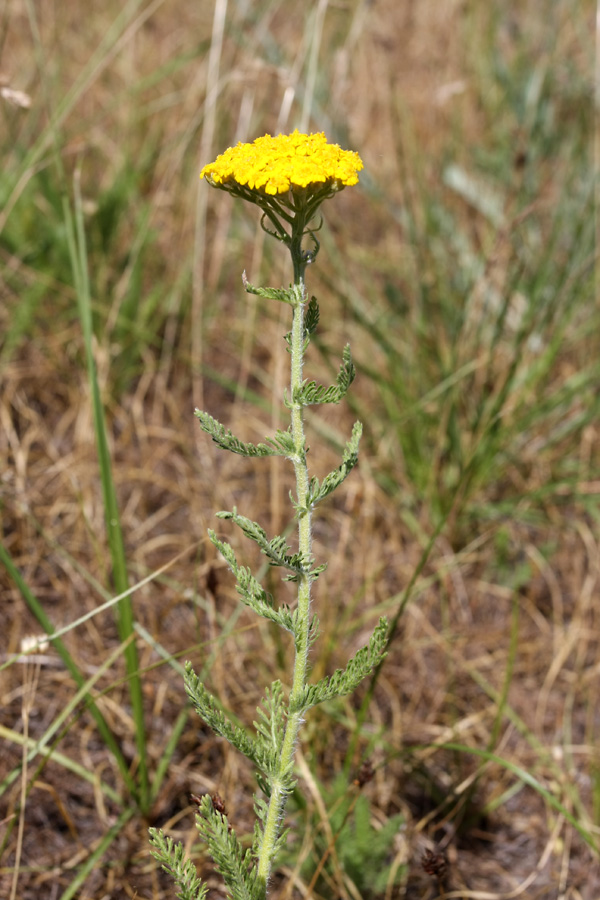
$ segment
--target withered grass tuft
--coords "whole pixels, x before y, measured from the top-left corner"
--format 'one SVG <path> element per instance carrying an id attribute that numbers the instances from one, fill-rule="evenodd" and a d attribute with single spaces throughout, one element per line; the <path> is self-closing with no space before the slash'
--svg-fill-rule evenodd
<path id="1" fill-rule="evenodd" d="M 280 318 L 255 326 L 255 301 L 243 293 L 237 264 L 244 258 L 251 282 L 282 264 L 244 209 L 199 190 L 198 172 L 220 147 L 267 132 L 308 128 L 358 150 L 366 164 L 359 189 L 342 193 L 327 212 L 326 251 L 310 280 L 325 320 L 318 364 L 324 381 L 339 345 L 351 341 L 358 369 L 353 410 L 336 409 L 309 422 L 333 447 L 312 464 L 327 473 L 357 412 L 368 426 L 362 460 L 344 496 L 317 524 L 315 536 L 332 562 L 319 587 L 323 654 L 314 659 L 313 680 L 343 664 L 383 613 L 396 623 L 390 654 L 369 691 L 314 714 L 307 723 L 299 770 L 308 788 L 292 807 L 293 843 L 272 893 L 333 897 L 512 896 L 593 900 L 600 892 L 599 548 L 600 442 L 600 312 L 594 284 L 597 247 L 593 145 L 593 6 L 591 0 L 513 4 L 354 2 L 306 6 L 289 3 L 127 2 L 86 9 L 75 3 L 12 5 L 3 19 L 0 203 L 0 495 L 1 541 L 0 894 L 13 898 L 169 898 L 173 889 L 148 852 L 147 826 L 154 823 L 185 843 L 203 875 L 210 869 L 196 843 L 191 796 L 219 792 L 239 833 L 251 822 L 253 783 L 236 756 L 182 709 L 181 666 L 187 658 L 245 723 L 251 723 L 263 681 L 278 678 L 279 635 L 255 625 L 240 608 L 223 564 L 205 538 L 213 509 L 261 505 L 255 516 L 280 532 L 289 474 L 276 458 L 260 467 L 216 453 L 192 416 L 197 405 L 256 442 L 275 426 L 286 361 Z M 127 569 L 118 574 L 105 529 L 107 469 L 100 466 L 92 400 L 97 385 Z M 24 660 L 23 638 L 43 634 L 42 613 L 61 636 L 70 665 L 52 644 Z M 81 309 L 81 273 L 89 277 L 92 369 L 87 368 Z M 133 590 L 129 625 L 113 615 L 124 577 Z M 79 215 L 85 242 L 69 243 L 69 223 Z M 32 105 L 15 104 L 10 91 L 24 91 Z"/>

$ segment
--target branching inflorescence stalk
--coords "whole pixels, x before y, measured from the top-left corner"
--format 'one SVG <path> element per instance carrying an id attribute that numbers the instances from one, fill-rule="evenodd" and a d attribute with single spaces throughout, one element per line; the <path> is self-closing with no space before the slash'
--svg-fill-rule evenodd
<path id="1" fill-rule="evenodd" d="M 318 323 L 318 305 L 314 296 L 308 301 L 305 283 L 305 268 L 316 259 L 319 249 L 314 218 L 321 203 L 343 188 L 356 183 L 362 163 L 358 154 L 328 143 L 323 134 L 302 135 L 296 132 L 288 136 L 266 137 L 229 149 L 200 173 L 212 185 L 260 206 L 262 228 L 289 248 L 293 266 L 293 284 L 287 289 L 253 287 L 243 278 L 246 291 L 291 305 L 293 313 L 291 332 L 286 337 L 291 357 L 290 394 L 283 399 L 290 412 L 290 428 L 267 438 L 265 443 L 254 445 L 240 440 L 206 412 L 196 411 L 201 426 L 221 448 L 246 456 L 285 456 L 294 464 L 297 494 L 293 500 L 298 530 L 298 550 L 293 554 L 282 535 L 270 539 L 260 525 L 234 511 L 218 513 L 220 518 L 231 519 L 267 556 L 271 565 L 286 569 L 286 579 L 297 583 L 297 604 L 293 611 L 284 606 L 277 608 L 251 572 L 238 564 L 233 547 L 209 531 L 210 538 L 235 575 L 240 599 L 255 612 L 291 633 L 295 647 L 290 692 L 286 704 L 282 685 L 278 680 L 265 690 L 254 735 L 237 726 L 187 665 L 184 686 L 198 713 L 218 735 L 225 738 L 255 764 L 266 801 L 258 795 L 255 802 L 257 820 L 252 848 L 245 851 L 229 824 L 221 799 L 202 797 L 196 822 L 233 900 L 265 900 L 273 863 L 282 843 L 285 802 L 294 785 L 294 755 L 305 712 L 317 704 L 350 693 L 384 657 L 388 624 L 381 619 L 370 641 L 343 668 L 311 685 L 307 679 L 309 649 L 313 639 L 314 622 L 311 612 L 311 586 L 326 565 L 314 566 L 311 542 L 311 524 L 314 507 L 340 485 L 357 463 L 361 426 L 356 422 L 339 466 L 321 480 L 309 477 L 303 411 L 309 405 L 340 402 L 355 377 L 349 346 L 345 348 L 336 383 L 327 387 L 303 379 L 304 354 Z M 152 852 L 177 882 L 182 900 L 204 900 L 207 890 L 192 862 L 184 858 L 183 848 L 155 829 L 151 829 Z M 313 243 L 309 250 L 302 246 L 306 238 Z"/>

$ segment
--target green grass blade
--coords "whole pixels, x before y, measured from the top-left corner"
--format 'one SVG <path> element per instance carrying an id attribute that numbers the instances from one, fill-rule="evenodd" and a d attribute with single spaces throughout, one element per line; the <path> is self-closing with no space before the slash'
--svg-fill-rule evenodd
<path id="1" fill-rule="evenodd" d="M 114 586 L 118 594 L 126 594 L 129 584 L 125 551 L 117 498 L 113 477 L 105 421 L 92 346 L 93 329 L 85 234 L 81 196 L 77 177 L 75 183 L 75 217 L 66 199 L 64 203 L 64 212 L 72 268 L 85 347 L 86 360 L 92 398 L 94 422 L 108 540 L 111 559 Z M 124 652 L 139 760 L 139 787 L 135 793 L 141 809 L 146 811 L 148 804 L 148 779 L 146 741 L 142 688 L 139 673 L 139 659 L 135 642 L 129 642 Z M 130 596 L 125 596 L 116 607 L 116 622 L 120 639 L 124 643 L 134 632 L 134 619 L 132 602 Z"/>
<path id="2" fill-rule="evenodd" d="M 59 900 L 69 900 L 78 895 L 79 890 L 91 872 L 113 842 L 128 822 L 135 815 L 135 808 L 132 805 L 123 811 L 116 822 L 106 833 L 94 851 L 90 855 L 70 885 L 62 894 Z"/>
<path id="3" fill-rule="evenodd" d="M 0 724 L 0 736 L 5 742 L 21 746 L 26 745 L 28 751 L 34 751 L 46 760 L 51 758 L 55 763 L 93 786 L 99 785 L 100 789 L 104 795 L 117 805 L 121 805 L 122 799 L 112 786 L 101 780 L 98 780 L 94 772 L 52 747 L 42 746 L 33 738 L 25 736 Z M 12 770 L 0 784 L 0 796 L 2 796 L 7 788 L 14 783 L 21 773 L 21 765 Z"/>
<path id="4" fill-rule="evenodd" d="M 168 771 L 182 733 L 188 721 L 191 710 L 191 705 L 186 705 L 180 712 L 173 726 L 166 745 L 157 765 L 155 771 L 151 786 L 150 795 L 151 802 L 154 802 L 157 798 L 166 775 Z"/>
<path id="5" fill-rule="evenodd" d="M 24 770 L 27 772 L 27 783 L 25 797 L 29 796 L 30 791 L 39 781 L 41 774 L 50 758 L 54 757 L 54 750 L 73 725 L 76 719 L 71 718 L 74 711 L 86 697 L 88 697 L 93 686 L 104 673 L 111 668 L 124 649 L 120 645 L 112 653 L 75 694 L 71 698 L 43 734 L 37 741 L 21 740 L 21 744 L 27 744 L 28 750 L 25 761 L 15 767 L 12 771 L 0 784 L 0 796 L 4 793 L 7 787 L 15 781 Z M 17 821 L 16 817 L 10 821 L 2 843 L 3 845 L 7 842 L 13 827 Z M 29 772 L 29 766 L 37 757 L 41 757 L 33 771 Z M 122 799 L 113 791 L 117 804 L 122 807 Z M 49 741 L 54 738 L 53 745 L 49 747 Z"/>
<path id="6" fill-rule="evenodd" d="M 563 816 L 577 831 L 589 847 L 600 853 L 600 847 L 596 839 L 592 834 L 581 822 L 578 817 L 574 816 L 551 791 L 546 788 L 529 772 L 512 762 L 486 750 L 470 747 L 459 743 L 445 742 L 435 746 L 440 748 L 475 755 L 486 761 L 495 763 L 511 772 L 522 782 L 533 789 L 546 800 L 549 805 Z"/>
<path id="7" fill-rule="evenodd" d="M 27 606 L 50 639 L 76 684 L 81 688 L 85 685 L 85 679 L 64 644 L 60 638 L 53 638 L 54 627 L 37 598 L 28 587 L 4 546 L 0 542 L 0 559 L 4 564 L 10 576 L 19 590 Z M 95 721 L 103 741 L 112 754 L 116 761 L 125 784 L 133 795 L 137 787 L 130 774 L 128 766 L 122 754 L 119 746 L 112 732 L 92 696 L 88 694 L 86 698 L 91 714 Z"/>

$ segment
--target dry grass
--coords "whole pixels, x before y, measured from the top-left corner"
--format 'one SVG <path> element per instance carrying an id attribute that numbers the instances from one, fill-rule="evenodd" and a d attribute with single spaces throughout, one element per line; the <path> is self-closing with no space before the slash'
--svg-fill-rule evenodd
<path id="1" fill-rule="evenodd" d="M 191 415 L 197 402 L 251 442 L 279 424 L 279 399 L 286 376 L 285 320 L 242 296 L 239 275 L 245 265 L 252 280 L 274 283 L 288 279 L 278 252 L 264 243 L 249 212 L 194 186 L 200 164 L 237 138 L 294 126 L 307 108 L 312 128 L 329 130 L 366 160 L 365 192 L 344 192 L 327 210 L 325 245 L 309 285 L 321 298 L 324 352 L 310 364 L 327 379 L 327 350 L 350 340 L 359 364 L 386 372 L 386 354 L 357 322 L 352 290 L 375 316 L 392 272 L 405 287 L 418 267 L 407 227 L 390 228 L 390 213 L 409 201 L 406 193 L 439 180 L 449 146 L 459 161 L 476 142 L 488 153 L 512 135 L 493 119 L 503 111 L 477 44 L 491 22 L 482 5 L 434 1 L 320 4 L 310 11 L 287 0 L 252 11 L 252 4 L 217 4 L 227 17 L 221 48 L 212 29 L 213 5 L 203 2 L 127 6 L 130 24 L 109 35 L 119 3 L 84 13 L 78 4 L 38 5 L 40 41 L 33 38 L 25 4 L 5 7 L 2 77 L 33 97 L 31 111 L 6 109 L 8 186 L 4 190 L 0 331 L 5 333 L 0 407 L 1 513 L 3 544 L 57 629 L 70 624 L 112 595 L 88 383 L 60 219 L 60 180 L 53 172 L 51 114 L 78 88 L 55 133 L 66 172 L 81 164 L 97 320 L 96 360 L 110 427 L 111 450 L 131 577 L 137 581 L 166 568 L 133 595 L 147 715 L 149 768 L 156 767 L 183 702 L 182 683 L 172 661 L 190 659 L 239 719 L 250 725 L 265 682 L 286 677 L 285 652 L 276 635 L 240 610 L 230 576 L 204 536 L 216 510 L 239 506 L 275 533 L 285 524 L 289 471 L 278 462 L 250 462 L 215 451 Z M 599 859 L 565 812 L 597 843 L 600 823 L 599 620 L 600 545 L 594 499 L 600 491 L 600 430 L 590 420 L 568 452 L 578 487 L 543 495 L 556 467 L 564 463 L 565 444 L 535 433 L 498 482 L 491 476 L 475 498 L 488 508 L 501 505 L 517 485 L 524 502 L 499 521 L 457 516 L 433 543 L 382 670 L 352 764 L 353 773 L 368 754 L 376 773 L 364 789 L 376 829 L 400 812 L 404 818 L 386 859 L 402 873 L 385 897 L 595 900 L 600 894 Z M 118 771 L 83 704 L 76 705 L 50 744 L 54 754 L 22 765 L 22 738 L 39 739 L 71 701 L 76 689 L 57 656 L 50 650 L 1 670 L 0 839 L 2 896 L 60 898 L 81 865 L 115 823 L 124 789 Z M 345 663 L 381 614 L 394 615 L 436 523 L 399 458 L 375 383 L 364 375 L 356 382 L 355 403 L 374 414 L 361 464 L 316 524 L 316 553 L 330 560 L 318 594 L 321 640 L 314 658 L 314 677 Z M 173 897 L 173 887 L 148 853 L 147 826 L 156 823 L 184 841 L 219 896 L 222 889 L 196 841 L 190 793 L 219 790 L 242 834 L 252 829 L 253 775 L 235 752 L 190 718 L 148 818 L 133 814 L 76 895 L 83 900 Z M 347 763 L 361 697 L 310 715 L 303 738 L 301 765 L 306 808 L 292 807 L 295 841 L 306 855 L 328 827 L 323 796 Z M 122 659 L 104 665 L 119 643 L 112 615 L 104 611 L 66 634 L 65 641 L 85 677 L 97 677 L 93 692 L 134 771 L 136 750 Z M 514 242 L 450 192 L 446 199 L 489 264 L 482 276 L 504 289 Z M 568 75 L 585 72 L 585 10 L 551 3 L 567 64 L 555 76 L 564 89 L 564 128 L 569 128 Z M 12 580 L 1 572 L 2 662 L 40 629 Z M 535 4 L 508 5 L 497 31 L 499 57 L 510 62 L 520 32 L 544 52 L 547 27 Z M 336 409 L 314 419 L 314 467 L 319 476 L 337 464 L 335 442 L 352 427 L 353 411 Z M 549 378 L 559 388 L 584 362 L 567 341 Z M 317 895 L 355 900 L 356 894 L 333 864 Z M 555 207 L 553 157 L 540 177 L 539 218 Z M 283 899 L 306 891 L 306 874 L 279 876 L 271 893 Z M 318 79 L 310 95 L 310 58 L 318 32 L 318 8 L 324 12 Z M 427 851 L 447 856 L 447 874 L 438 879 L 423 870 Z M 521 189 L 517 180 L 508 187 L 509 224 Z M 523 771 L 562 805 L 562 812 L 520 775 Z M 527 153 L 516 130 L 503 152 Z M 408 289 L 407 322 L 416 322 L 417 299 Z M 509 367 L 499 347 L 497 379 Z M 598 339 L 589 336 L 588 360 L 598 353 Z M 89 59 L 109 33 L 95 63 Z"/>

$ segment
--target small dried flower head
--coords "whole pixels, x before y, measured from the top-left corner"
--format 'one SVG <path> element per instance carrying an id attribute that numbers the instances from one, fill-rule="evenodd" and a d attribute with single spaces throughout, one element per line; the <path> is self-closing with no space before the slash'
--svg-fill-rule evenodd
<path id="1" fill-rule="evenodd" d="M 354 785 L 360 788 L 364 787 L 369 782 L 375 777 L 375 770 L 371 761 L 372 760 L 366 759 L 361 765 L 353 782 Z"/>
<path id="2" fill-rule="evenodd" d="M 28 654 L 35 651 L 44 653 L 48 649 L 49 643 L 45 636 L 27 635 L 21 639 L 21 652 L 24 654 Z"/>
<path id="3" fill-rule="evenodd" d="M 227 817 L 227 810 L 224 802 L 222 798 L 218 792 L 215 792 L 211 797 L 213 808 L 219 813 Z"/>
<path id="4" fill-rule="evenodd" d="M 14 106 L 24 109 L 30 109 L 32 101 L 29 95 L 22 91 L 13 89 L 3 84 L 0 88 L 0 96 L 9 103 Z"/>
<path id="5" fill-rule="evenodd" d="M 427 848 L 421 859 L 421 866 L 426 873 L 442 880 L 446 875 L 448 870 L 448 864 L 445 854 L 439 850 L 433 851 Z"/>
<path id="6" fill-rule="evenodd" d="M 236 186 L 266 196 L 278 197 L 287 193 L 320 192 L 324 189 L 334 192 L 358 182 L 358 173 L 364 166 L 357 152 L 342 150 L 338 145 L 328 143 L 325 133 L 305 134 L 296 131 L 289 135 L 263 136 L 250 143 L 241 143 L 228 149 L 213 162 L 203 168 L 199 177 L 204 178 L 213 186 L 235 191 Z"/>

